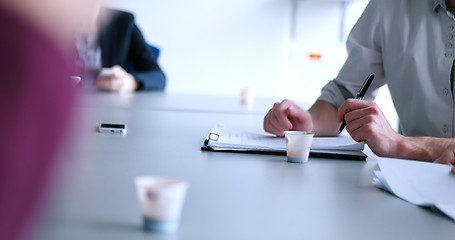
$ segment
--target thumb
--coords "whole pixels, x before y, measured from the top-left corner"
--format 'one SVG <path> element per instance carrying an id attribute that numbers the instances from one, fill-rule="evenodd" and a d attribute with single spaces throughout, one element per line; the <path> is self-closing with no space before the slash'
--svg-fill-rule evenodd
<path id="1" fill-rule="evenodd" d="M 436 160 L 434 161 L 437 163 L 448 164 L 453 165 L 455 161 L 455 151 L 451 150 L 453 149 L 448 149 Z"/>
<path id="2" fill-rule="evenodd" d="M 299 107 L 297 106 L 290 106 L 287 111 L 288 117 L 292 124 L 300 124 L 306 122 L 305 111 Z"/>
<path id="3" fill-rule="evenodd" d="M 288 108 L 288 116 L 293 117 L 298 115 L 300 111 L 299 112 L 300 108 L 299 110 L 296 106 L 292 105 Z"/>

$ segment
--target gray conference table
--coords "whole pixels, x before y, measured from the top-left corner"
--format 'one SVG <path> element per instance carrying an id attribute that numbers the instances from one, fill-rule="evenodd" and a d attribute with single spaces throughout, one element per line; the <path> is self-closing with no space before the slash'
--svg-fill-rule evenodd
<path id="1" fill-rule="evenodd" d="M 274 103 L 282 99 L 277 99 L 262 97 L 255 97 L 253 102 L 249 104 L 240 104 L 240 96 L 221 96 L 202 94 L 187 93 L 147 92 L 138 92 L 134 94 L 127 94 L 121 95 L 97 91 L 95 90 L 84 94 L 82 105 L 88 107 L 109 108 L 143 109 L 173 111 L 208 112 L 240 114 L 251 114 L 262 115 L 270 109 Z M 308 108 L 309 106 L 302 103 L 303 107 Z"/>
<path id="2" fill-rule="evenodd" d="M 91 239 L 128 240 L 145 239 L 363 239 L 453 239 L 455 235 L 455 222 L 440 214 L 408 203 L 372 186 L 373 170 L 377 168 L 374 156 L 371 152 L 367 162 L 311 158 L 308 164 L 289 164 L 284 156 L 203 152 L 199 149 L 206 133 L 219 122 L 242 130 L 261 131 L 262 115 L 244 114 L 116 108 L 86 106 L 80 109 L 80 131 L 87 132 L 75 141 L 71 152 L 66 154 L 56 185 L 33 239 L 54 240 Z M 143 175 L 164 176 L 188 181 L 190 185 L 184 207 L 179 231 L 173 234 L 161 234 L 145 232 L 141 227 L 141 218 L 134 187 L 134 177 Z M 95 133 L 95 127 L 101 121 L 125 122 L 130 128 L 127 136 Z"/>

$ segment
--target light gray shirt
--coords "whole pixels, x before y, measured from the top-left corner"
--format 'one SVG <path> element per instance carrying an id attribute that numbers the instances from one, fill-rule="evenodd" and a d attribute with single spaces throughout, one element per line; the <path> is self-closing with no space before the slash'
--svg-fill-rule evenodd
<path id="1" fill-rule="evenodd" d="M 347 42 L 348 58 L 335 80 L 331 81 L 324 87 L 318 100 L 326 101 L 338 108 L 343 104 L 346 98 L 355 96 L 369 72 L 374 72 L 376 76 L 364 99 L 372 101 L 376 97 L 378 89 L 387 83 L 399 117 L 404 135 L 415 136 L 455 137 L 455 130 L 453 74 L 455 35 L 455 23 L 453 14 L 447 11 L 444 0 L 371 0 L 369 4 L 349 35 Z"/>

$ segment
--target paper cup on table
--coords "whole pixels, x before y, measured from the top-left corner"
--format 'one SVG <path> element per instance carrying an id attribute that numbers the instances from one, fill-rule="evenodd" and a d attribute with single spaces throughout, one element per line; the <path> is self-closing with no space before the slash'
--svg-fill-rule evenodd
<path id="1" fill-rule="evenodd" d="M 71 76 L 71 80 L 74 86 L 78 85 L 81 81 L 81 77 L 77 76 Z"/>
<path id="2" fill-rule="evenodd" d="M 180 217 L 188 185 L 187 183 L 179 180 L 168 179 L 164 178 L 142 176 L 144 177 L 137 177 L 135 181 L 138 198 L 144 222 L 144 228 L 147 230 L 161 232 L 173 232 L 178 229 Z"/>
<path id="3" fill-rule="evenodd" d="M 255 90 L 252 88 L 243 88 L 241 89 L 240 90 L 240 103 L 243 105 L 253 105 L 254 103 L 255 94 Z"/>
<path id="4" fill-rule="evenodd" d="M 114 76 L 114 72 L 112 68 L 102 68 L 99 74 L 100 77 L 110 77 Z"/>
<path id="5" fill-rule="evenodd" d="M 310 132 L 296 131 L 285 131 L 286 144 L 287 154 L 287 161 L 294 163 L 305 163 L 308 161 L 310 150 L 312 144 L 313 138 L 315 134 Z"/>

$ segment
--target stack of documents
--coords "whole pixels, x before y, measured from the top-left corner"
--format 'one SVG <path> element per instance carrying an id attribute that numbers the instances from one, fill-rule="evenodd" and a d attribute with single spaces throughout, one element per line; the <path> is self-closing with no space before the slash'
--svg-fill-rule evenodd
<path id="1" fill-rule="evenodd" d="M 265 134 L 251 133 L 239 131 L 222 126 L 218 126 L 209 133 L 201 149 L 205 151 L 238 152 L 258 153 L 267 154 L 273 154 L 286 155 L 286 145 L 285 138 Z M 315 137 L 311 149 L 310 157 L 338 158 L 339 159 L 365 160 L 367 156 L 362 151 L 364 148 L 364 142 L 358 143 L 350 138 L 342 137 Z"/>
<path id="2" fill-rule="evenodd" d="M 451 166 L 447 165 L 425 162 L 384 158 L 379 158 L 378 163 L 381 171 L 375 171 L 376 178 L 373 181 L 374 185 L 391 193 L 413 204 L 426 207 L 435 207 L 455 221 L 455 175 L 450 173 Z"/>

